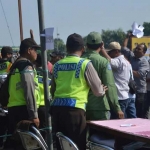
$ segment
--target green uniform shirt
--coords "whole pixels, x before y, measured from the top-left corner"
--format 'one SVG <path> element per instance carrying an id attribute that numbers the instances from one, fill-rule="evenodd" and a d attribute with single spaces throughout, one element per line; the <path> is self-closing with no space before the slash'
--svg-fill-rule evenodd
<path id="1" fill-rule="evenodd" d="M 88 95 L 88 99 L 87 108 L 85 109 L 89 110 L 93 110 L 106 111 L 110 110 L 110 106 L 115 112 L 118 112 L 118 110 L 121 110 L 118 101 L 118 97 L 116 88 L 113 75 L 111 68 L 111 67 L 108 60 L 98 54 L 96 51 L 89 50 L 81 57 L 86 58 L 91 60 L 94 67 L 97 72 L 99 77 L 104 85 L 108 87 L 108 90 L 104 96 L 100 97 L 95 97 L 91 90 L 90 91 Z"/>

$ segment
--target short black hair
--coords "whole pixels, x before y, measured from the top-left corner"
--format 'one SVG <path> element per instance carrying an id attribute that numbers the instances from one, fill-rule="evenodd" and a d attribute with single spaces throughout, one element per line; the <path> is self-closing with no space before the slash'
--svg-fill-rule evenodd
<path id="1" fill-rule="evenodd" d="M 12 54 L 13 52 L 12 48 L 9 46 L 4 46 L 3 48 L 2 46 L 1 53 L 2 58 L 8 57 L 7 56 L 7 54 Z"/>
<path id="2" fill-rule="evenodd" d="M 7 53 L 1 53 L 2 58 L 6 58 L 7 57 Z"/>
<path id="3" fill-rule="evenodd" d="M 147 45 L 146 47 L 145 43 L 141 43 L 138 45 L 143 46 L 141 45 L 145 46 L 143 48 L 144 55 L 145 54 L 147 50 Z"/>
<path id="4" fill-rule="evenodd" d="M 77 46 L 77 45 L 73 47 L 66 46 L 68 54 L 69 53 L 73 53 L 77 51 L 79 51 L 85 47 L 83 46 Z"/>
<path id="5" fill-rule="evenodd" d="M 87 46 L 89 49 L 96 50 L 99 48 L 101 43 L 97 44 L 88 44 L 87 42 Z"/>
<path id="6" fill-rule="evenodd" d="M 84 42 L 82 37 L 81 36 L 81 35 L 75 33 L 70 35 L 69 35 L 67 39 L 66 46 L 68 54 L 69 53 L 73 53 L 77 51 L 79 51 L 84 48 Z"/>
<path id="7" fill-rule="evenodd" d="M 23 55 L 27 52 L 25 51 L 29 48 L 26 48 L 22 47 L 19 51 L 20 56 L 21 55 Z"/>

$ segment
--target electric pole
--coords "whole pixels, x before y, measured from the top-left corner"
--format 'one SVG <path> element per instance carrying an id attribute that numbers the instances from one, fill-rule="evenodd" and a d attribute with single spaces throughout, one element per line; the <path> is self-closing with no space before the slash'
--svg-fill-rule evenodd
<path id="1" fill-rule="evenodd" d="M 22 17 L 22 13 L 21 4 L 21 0 L 18 0 L 18 7 L 19 15 L 19 19 L 20 33 L 20 41 L 24 40 L 23 39 L 23 30 Z"/>
<path id="2" fill-rule="evenodd" d="M 50 110 L 50 99 L 49 92 L 50 92 L 48 88 L 49 84 L 48 86 L 48 77 L 47 60 L 47 53 L 45 46 L 45 40 L 46 42 L 45 38 L 47 37 L 43 36 L 40 36 L 41 48 L 42 63 L 43 75 L 43 81 L 44 91 L 45 107 L 46 108 L 45 111 L 46 119 L 45 117 L 46 121 L 46 124 L 48 128 L 46 131 L 47 131 L 47 144 L 49 148 L 49 150 L 53 150 L 52 135 L 52 129 L 51 120 L 49 112 Z M 45 35 L 45 31 L 44 20 L 43 0 L 37 0 L 38 4 L 38 9 L 39 21 L 40 35 L 43 34 Z"/>

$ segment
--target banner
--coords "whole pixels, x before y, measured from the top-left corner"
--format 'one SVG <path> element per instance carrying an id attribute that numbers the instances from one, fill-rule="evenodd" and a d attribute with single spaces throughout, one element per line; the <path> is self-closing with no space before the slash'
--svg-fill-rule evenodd
<path id="1" fill-rule="evenodd" d="M 54 41 L 53 36 L 54 28 L 46 28 L 45 30 L 45 34 L 41 34 L 41 36 L 45 36 L 45 49 L 48 50 L 53 50 L 54 48 Z"/>

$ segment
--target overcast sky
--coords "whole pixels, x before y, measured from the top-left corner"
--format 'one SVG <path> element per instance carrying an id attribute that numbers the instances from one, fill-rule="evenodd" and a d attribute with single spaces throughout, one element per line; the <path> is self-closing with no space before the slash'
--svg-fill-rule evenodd
<path id="1" fill-rule="evenodd" d="M 44 0 L 44 12 L 45 28 L 54 27 L 54 38 L 57 34 L 57 30 L 58 28 L 59 37 L 66 41 L 68 35 L 73 33 L 77 33 L 83 36 L 87 35 L 90 31 L 96 31 L 101 32 L 102 29 L 106 30 L 109 29 L 115 29 L 122 28 L 125 32 L 130 29 L 133 22 L 135 21 L 140 24 L 144 22 L 150 22 L 150 0 L 91 0 Z M 39 28 L 38 15 L 37 0 L 21 0 L 22 4 L 23 29 L 24 38 L 30 37 L 29 30 L 33 28 L 35 39 L 40 44 L 39 35 Z M 20 43 L 20 38 L 18 10 L 18 0 L 0 0 L 2 2 L 5 13 L 8 23 L 14 44 L 17 47 Z M 12 41 L 10 37 L 8 29 L 4 15 L 0 4 L 0 46 L 6 45 L 13 46 Z"/>

